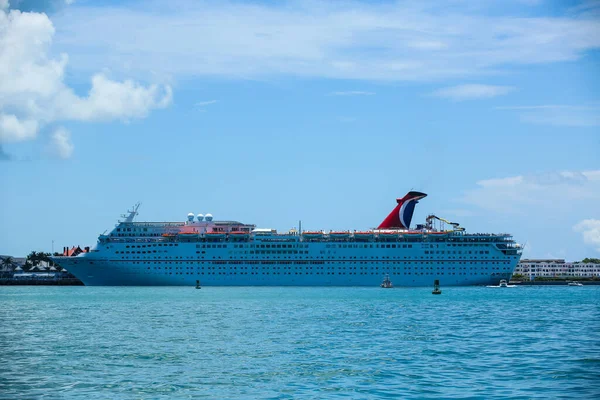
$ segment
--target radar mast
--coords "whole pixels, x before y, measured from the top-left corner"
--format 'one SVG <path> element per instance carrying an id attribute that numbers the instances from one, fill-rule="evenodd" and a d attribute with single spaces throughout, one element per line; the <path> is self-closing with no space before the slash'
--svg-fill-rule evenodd
<path id="1" fill-rule="evenodd" d="M 122 214 L 120 218 L 124 218 L 124 220 L 120 222 L 130 223 L 134 221 L 133 220 L 138 213 L 137 211 L 139 208 L 142 202 L 138 202 L 133 206 L 132 210 L 127 210 L 127 214 Z"/>

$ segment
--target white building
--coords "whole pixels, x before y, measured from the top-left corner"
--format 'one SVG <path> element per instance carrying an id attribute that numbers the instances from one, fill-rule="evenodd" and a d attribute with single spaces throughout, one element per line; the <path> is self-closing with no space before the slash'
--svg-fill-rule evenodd
<path id="1" fill-rule="evenodd" d="M 600 264 L 594 263 L 567 262 L 563 259 L 522 259 L 515 269 L 514 275 L 519 274 L 530 278 L 530 280 L 536 277 L 547 277 L 570 278 L 576 277 L 581 278 L 588 278 L 595 277 L 600 278 Z"/>

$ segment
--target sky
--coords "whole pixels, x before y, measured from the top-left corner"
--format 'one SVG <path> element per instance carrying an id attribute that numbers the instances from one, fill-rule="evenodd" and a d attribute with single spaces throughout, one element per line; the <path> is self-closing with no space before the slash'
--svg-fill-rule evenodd
<path id="1" fill-rule="evenodd" d="M 505 0 L 377 1 L 186 1 L 0 0 L 0 253 L 17 256 L 75 245 L 95 245 L 98 235 L 112 228 L 121 214 L 141 200 L 139 221 L 184 221 L 188 212 L 213 214 L 216 219 L 237 220 L 283 231 L 302 224 L 303 229 L 360 230 L 376 227 L 408 190 L 428 193 L 416 208 L 413 225 L 432 213 L 459 223 L 471 232 L 510 232 L 525 248 L 525 258 L 564 258 L 571 261 L 600 256 L 600 1 Z"/>

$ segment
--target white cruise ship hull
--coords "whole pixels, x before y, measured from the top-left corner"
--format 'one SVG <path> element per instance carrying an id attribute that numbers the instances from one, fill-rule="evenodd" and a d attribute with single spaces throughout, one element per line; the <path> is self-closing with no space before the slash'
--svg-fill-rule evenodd
<path id="1" fill-rule="evenodd" d="M 134 245 L 146 250 L 135 250 L 135 254 L 120 255 L 121 251 L 113 249 L 125 248 L 125 244 L 111 244 L 109 249 L 98 249 L 73 257 L 56 257 L 55 261 L 72 273 L 86 285 L 122 286 L 194 286 L 197 280 L 203 286 L 378 286 L 387 274 L 395 287 L 431 286 L 436 278 L 442 286 L 497 285 L 501 279 L 510 279 L 521 255 L 506 255 L 492 244 L 464 247 L 457 251 L 451 244 L 435 244 L 439 250 L 428 250 L 432 244 L 420 243 L 413 244 L 414 248 L 363 248 L 364 243 L 344 243 L 341 248 L 330 249 L 336 243 L 311 243 L 303 244 L 297 242 L 291 246 L 302 246 L 302 255 L 263 254 L 250 256 L 238 253 L 250 252 L 245 247 L 233 248 L 234 244 L 221 244 L 222 248 L 211 249 L 209 255 L 196 254 L 196 245 L 192 243 L 180 243 L 175 247 L 157 247 L 151 244 Z M 150 252 L 157 248 L 164 253 L 159 257 Z M 109 251 L 115 253 L 111 258 L 100 255 Z M 459 251 L 466 254 L 459 257 L 454 254 Z M 234 246 L 252 246 L 249 244 Z"/>

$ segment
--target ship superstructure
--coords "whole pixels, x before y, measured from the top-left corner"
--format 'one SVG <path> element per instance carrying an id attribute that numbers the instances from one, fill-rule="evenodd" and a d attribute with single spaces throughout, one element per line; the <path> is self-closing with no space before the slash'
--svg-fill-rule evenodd
<path id="1" fill-rule="evenodd" d="M 135 222 L 139 204 L 129 211 L 110 233 L 100 235 L 96 246 L 74 257 L 54 257 L 55 261 L 88 285 L 195 285 L 198 280 L 205 286 L 379 286 L 383 277 L 388 275 L 396 287 L 409 286 L 430 286 L 437 279 L 442 286 L 498 284 L 501 279 L 509 279 L 520 259 L 521 249 L 509 234 L 469 234 L 457 224 L 432 215 L 427 218 L 426 223 L 411 230 L 410 226 L 415 206 L 427 194 L 410 191 L 406 196 L 397 200 L 397 205 L 376 229 L 364 231 L 309 231 L 293 230 L 283 233 L 235 221 L 217 221 L 209 214 L 195 216 L 192 212 L 184 222 Z"/>

